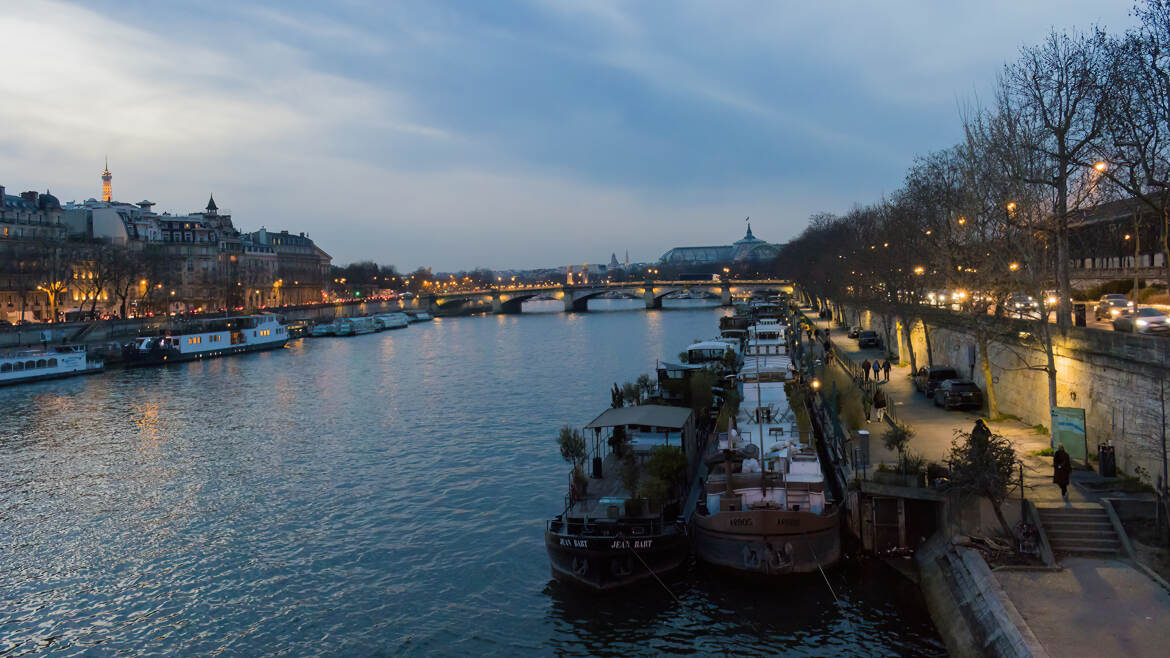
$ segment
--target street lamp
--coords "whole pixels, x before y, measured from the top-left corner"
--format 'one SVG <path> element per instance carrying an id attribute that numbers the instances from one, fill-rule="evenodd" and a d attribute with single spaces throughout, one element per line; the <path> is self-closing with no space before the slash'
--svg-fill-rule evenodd
<path id="1" fill-rule="evenodd" d="M 1097 161 L 1093 166 L 1096 171 L 1100 172 L 1104 172 L 1108 166 L 1105 161 Z"/>
<path id="2" fill-rule="evenodd" d="M 1009 264 L 1009 270 L 1014 272 L 1018 270 L 1020 266 L 1017 262 L 1013 262 Z"/>

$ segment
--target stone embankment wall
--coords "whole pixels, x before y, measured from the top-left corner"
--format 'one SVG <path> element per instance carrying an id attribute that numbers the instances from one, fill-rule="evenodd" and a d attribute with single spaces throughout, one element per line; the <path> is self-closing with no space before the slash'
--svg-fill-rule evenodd
<path id="1" fill-rule="evenodd" d="M 914 554 L 919 570 L 921 588 L 932 618 L 951 656 L 1047 657 L 1047 653 L 1034 635 L 999 584 L 980 554 L 970 549 L 953 546 L 942 533 L 938 533 Z"/>
<path id="2" fill-rule="evenodd" d="M 87 323 L 61 323 L 41 325 L 28 325 L 22 328 L 10 327 L 0 331 L 0 348 L 11 348 L 19 346 L 39 346 L 43 330 L 51 331 L 51 343 L 72 342 L 103 343 L 131 338 L 144 332 L 161 327 L 164 321 L 159 319 L 115 320 L 97 322 L 86 332 Z M 278 310 L 259 312 L 274 312 L 286 322 L 297 321 L 319 322 L 332 320 L 338 317 L 358 316 L 374 313 L 386 313 L 404 310 L 397 300 L 377 302 L 357 302 L 282 308 Z"/>
<path id="3" fill-rule="evenodd" d="M 1153 483 L 1162 472 L 1162 431 L 1170 390 L 1170 339 L 1072 327 L 1064 338 L 1053 326 L 1053 342 L 1057 376 L 1057 405 L 1085 408 L 1089 452 L 1095 454 L 1097 444 L 1112 440 L 1120 470 Z M 1000 413 L 1015 415 L 1028 424 L 1050 426 L 1047 372 L 1027 367 L 1044 365 L 1047 357 L 1041 349 L 1010 340 L 1010 336 L 1036 329 L 1033 322 L 1005 318 L 1003 338 L 989 342 L 988 353 Z M 928 309 L 917 317 L 892 316 L 890 349 L 904 364 L 909 362 L 909 349 L 913 349 L 918 367 L 927 365 L 927 334 L 929 329 L 933 364 L 949 366 L 970 377 L 982 389 L 986 389 L 977 339 L 972 330 L 950 312 Z M 846 309 L 847 319 L 852 312 L 862 326 L 884 335 L 886 320 L 871 311 Z M 910 326 L 910 345 L 906 344 L 902 327 Z"/>

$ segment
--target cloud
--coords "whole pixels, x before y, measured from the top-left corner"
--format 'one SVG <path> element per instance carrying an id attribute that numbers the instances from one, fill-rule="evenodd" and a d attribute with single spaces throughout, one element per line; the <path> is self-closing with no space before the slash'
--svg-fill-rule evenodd
<path id="1" fill-rule="evenodd" d="M 371 258 L 405 267 L 427 264 L 441 269 L 596 262 L 628 247 L 637 259 L 651 259 L 674 245 L 726 243 L 740 236 L 742 216 L 751 215 L 757 234 L 780 241 L 799 231 L 812 211 L 845 209 L 897 187 L 914 155 L 947 146 L 959 136 L 956 102 L 985 87 L 1020 44 L 1040 39 L 1051 25 L 1126 24 L 1125 9 L 1081 0 L 954 6 L 936 3 L 848 4 L 583 0 L 476 3 L 456 0 L 401 4 L 347 0 L 322 7 L 306 0 L 271 3 L 220 0 L 168 3 L 99 2 L 86 6 L 41 0 L 0 5 L 0 60 L 5 62 L 6 101 L 0 105 L 0 184 L 22 189 L 50 187 L 64 199 L 96 196 L 101 159 L 109 154 L 118 198 L 149 198 L 177 212 L 203 205 L 208 192 L 235 211 L 237 226 L 308 232 L 340 262 Z"/>

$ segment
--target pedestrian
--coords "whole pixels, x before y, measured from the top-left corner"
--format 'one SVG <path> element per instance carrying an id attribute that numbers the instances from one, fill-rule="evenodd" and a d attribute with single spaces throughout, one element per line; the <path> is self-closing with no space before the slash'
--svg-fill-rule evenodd
<path id="1" fill-rule="evenodd" d="M 1071 460 L 1062 443 L 1054 455 L 1054 472 L 1053 481 L 1060 487 L 1062 497 L 1067 499 L 1067 490 L 1070 478 Z"/>
<path id="2" fill-rule="evenodd" d="M 51 330 L 46 329 L 41 331 L 41 341 L 43 349 L 47 349 L 48 344 L 51 342 Z"/>
<path id="3" fill-rule="evenodd" d="M 873 403 L 869 395 L 864 391 L 862 391 L 862 401 L 865 417 L 867 423 L 871 423 L 871 412 Z"/>
<path id="4" fill-rule="evenodd" d="M 876 413 L 876 422 L 882 423 L 884 419 L 884 410 L 887 405 L 887 400 L 883 391 L 880 389 L 875 390 L 873 398 L 873 406 Z"/>
<path id="5" fill-rule="evenodd" d="M 888 357 L 883 361 L 882 367 L 884 374 L 884 381 L 888 382 L 890 378 L 890 374 L 892 367 L 892 365 Z"/>
<path id="6" fill-rule="evenodd" d="M 867 359 L 861 363 L 862 376 L 863 382 L 869 382 L 870 370 L 871 365 L 869 360 Z"/>
<path id="7" fill-rule="evenodd" d="M 881 367 L 879 360 L 875 359 L 872 364 L 873 378 L 876 383 L 879 378 L 879 374 Z"/>

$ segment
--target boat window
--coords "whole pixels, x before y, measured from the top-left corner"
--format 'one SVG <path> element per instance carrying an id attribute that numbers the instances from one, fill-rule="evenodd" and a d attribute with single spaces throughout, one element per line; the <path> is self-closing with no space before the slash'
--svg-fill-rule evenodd
<path id="1" fill-rule="evenodd" d="M 8 363 L 2 363 L 4 364 L 0 364 L 0 372 L 11 372 L 12 370 L 12 364 Z"/>
<path id="2" fill-rule="evenodd" d="M 58 364 L 58 360 L 55 358 L 50 358 L 48 361 L 48 366 L 51 367 L 56 367 Z"/>
<path id="3" fill-rule="evenodd" d="M 35 361 L 31 360 L 30 360 L 26 362 L 25 363 L 25 369 L 32 369 L 36 367 Z"/>
<path id="4" fill-rule="evenodd" d="M 47 361 L 44 359 L 38 359 L 36 365 L 36 367 L 44 367 L 47 365 Z"/>
<path id="5" fill-rule="evenodd" d="M 23 362 L 15 362 L 13 365 L 13 371 L 22 371 L 24 370 L 24 366 Z"/>

